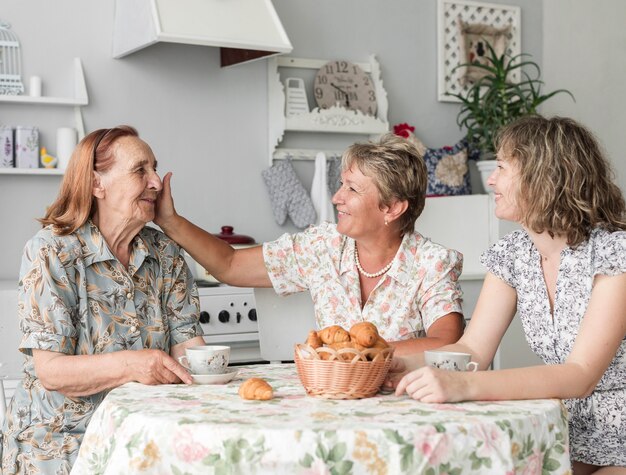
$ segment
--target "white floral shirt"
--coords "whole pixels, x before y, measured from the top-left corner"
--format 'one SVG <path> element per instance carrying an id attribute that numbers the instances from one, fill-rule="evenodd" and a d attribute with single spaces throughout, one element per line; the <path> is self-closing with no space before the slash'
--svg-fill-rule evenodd
<path id="1" fill-rule="evenodd" d="M 462 312 L 461 301 L 462 293 L 457 281 L 462 271 L 462 256 L 459 252 L 445 248 L 414 232 L 405 235 L 390 270 L 382 277 L 362 308 L 359 277 L 354 258 L 355 240 L 339 233 L 334 224 L 324 223 L 296 234 L 285 234 L 275 241 L 264 244 L 263 249 L 265 263 L 275 291 L 282 295 L 309 290 L 313 299 L 317 324 L 321 328 L 335 323 L 347 328 L 360 321 L 368 321 L 375 324 L 384 338 L 390 341 L 403 340 L 422 336 L 437 319 L 451 312 Z"/>
<path id="2" fill-rule="evenodd" d="M 541 263 L 540 255 L 526 231 L 520 230 L 507 235 L 482 254 L 481 261 L 488 270 L 517 291 L 517 314 L 521 321 L 527 341 L 534 352 L 547 364 L 561 364 L 565 362 L 573 348 L 590 300 L 596 275 L 606 275 L 611 276 L 626 273 L 626 232 L 611 232 L 597 228 L 591 231 L 589 238 L 575 248 L 567 247 L 561 253 L 554 300 L 554 310 L 552 314 Z M 615 356 L 590 396 L 582 399 L 570 399 L 564 401 L 569 413 L 570 447 L 573 460 L 596 465 L 626 465 L 626 357 L 626 340 L 623 340 Z"/>

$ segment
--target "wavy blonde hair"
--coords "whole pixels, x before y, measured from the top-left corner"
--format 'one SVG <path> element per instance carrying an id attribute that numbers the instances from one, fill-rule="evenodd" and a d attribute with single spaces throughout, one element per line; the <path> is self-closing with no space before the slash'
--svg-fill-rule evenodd
<path id="1" fill-rule="evenodd" d="M 537 116 L 528 116 L 520 119 L 502 128 L 496 137 L 496 147 L 501 158 L 515 160 L 519 168 L 519 180 L 517 199 L 522 213 L 521 224 L 534 231 L 566 236 L 568 245 L 575 246 L 586 240 L 594 227 L 602 227 L 610 231 L 626 230 L 626 207 L 621 190 L 614 182 L 614 174 L 595 137 L 588 129 L 571 119 L 558 117 L 548 118 Z"/>
<path id="2" fill-rule="evenodd" d="M 56 235 L 66 235 L 75 231 L 81 226 L 94 214 L 96 205 L 93 197 L 94 171 L 104 172 L 110 169 L 114 164 L 113 143 L 121 137 L 128 136 L 138 137 L 138 133 L 135 128 L 125 125 L 108 129 L 100 129 L 90 133 L 82 139 L 73 151 L 56 200 L 48 207 L 45 216 L 39 220 L 43 226 L 52 225 Z"/>
<path id="3" fill-rule="evenodd" d="M 355 164 L 363 174 L 372 178 L 380 194 L 379 207 L 390 206 L 394 200 L 407 201 L 408 205 L 407 209 L 398 219 L 402 236 L 414 230 L 415 222 L 424 209 L 427 184 L 427 170 L 422 156 L 415 145 L 403 138 L 387 132 L 377 142 L 359 143 L 354 144 L 345 151 L 342 158 L 342 170 L 348 170 Z"/>

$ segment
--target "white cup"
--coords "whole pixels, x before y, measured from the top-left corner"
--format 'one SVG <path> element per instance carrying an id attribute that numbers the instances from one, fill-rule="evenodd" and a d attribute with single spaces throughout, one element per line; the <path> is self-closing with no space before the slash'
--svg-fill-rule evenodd
<path id="1" fill-rule="evenodd" d="M 221 374 L 225 373 L 228 367 L 230 352 L 230 346 L 225 346 L 203 345 L 201 346 L 196 346 L 185 349 L 185 355 L 179 357 L 178 360 L 191 374 Z"/>
<path id="2" fill-rule="evenodd" d="M 72 154 L 77 144 L 77 131 L 73 128 L 67 127 L 57 128 L 57 135 L 56 154 L 58 162 L 57 168 L 61 169 L 66 169 Z"/>
<path id="3" fill-rule="evenodd" d="M 37 76 L 31 76 L 30 79 L 29 95 L 33 97 L 40 97 L 42 94 L 42 81 L 41 77 Z"/>
<path id="4" fill-rule="evenodd" d="M 458 371 L 476 371 L 478 368 L 478 363 L 471 361 L 471 354 L 467 353 L 430 350 L 424 352 L 425 363 L 429 366 L 447 370 Z"/>

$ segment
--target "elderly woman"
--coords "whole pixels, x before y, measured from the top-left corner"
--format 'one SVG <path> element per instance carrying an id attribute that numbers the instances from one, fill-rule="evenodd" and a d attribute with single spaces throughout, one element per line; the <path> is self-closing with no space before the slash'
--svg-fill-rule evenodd
<path id="1" fill-rule="evenodd" d="M 405 375 L 395 390 L 425 402 L 513 399 L 562 398 L 568 408 L 571 455 L 575 475 L 591 473 L 626 473 L 626 208 L 620 188 L 613 182 L 610 167 L 593 135 L 571 119 L 528 117 L 506 127 L 500 134 L 497 168 L 488 180 L 494 191 L 496 217 L 517 222 L 524 228 L 506 236 L 483 255 L 482 260 L 489 271 L 467 331 L 457 344 L 441 349 L 471 353 L 483 369 L 487 367 L 517 310 L 530 346 L 547 365 L 497 371 L 453 372 L 424 367 Z"/>
<path id="2" fill-rule="evenodd" d="M 41 220 L 45 227 L 27 243 L 22 261 L 19 285 L 19 315 L 23 338 L 19 348 L 25 355 L 23 380 L 16 390 L 7 412 L 2 447 L 2 474 L 69 473 L 91 416 L 109 390 L 130 381 L 146 384 L 192 383 L 190 375 L 176 360 L 186 347 L 204 343 L 198 321 L 199 305 L 196 289 L 179 247 L 160 232 L 145 226 L 154 218 L 156 199 L 163 186 L 156 170 L 156 160 L 150 148 L 131 127 L 122 126 L 92 132 L 78 144 L 66 172 L 58 197 Z"/>
<path id="3" fill-rule="evenodd" d="M 164 177 L 164 193 L 157 210 L 157 224 L 220 281 L 236 286 L 259 287 L 273 287 L 278 294 L 287 294 L 309 290 L 315 305 L 316 319 L 319 327 L 338 324 L 348 328 L 360 321 L 374 322 L 383 337 L 392 343 L 399 354 L 421 351 L 457 341 L 462 334 L 461 293 L 457 281 L 462 269 L 462 256 L 457 252 L 435 244 L 414 230 L 415 222 L 424 208 L 427 179 L 427 170 L 421 156 L 414 145 L 402 138 L 387 133 L 378 143 L 355 144 L 345 152 L 342 161 L 342 185 L 333 198 L 338 214 L 338 225 L 325 223 L 293 235 L 285 234 L 277 240 L 257 247 L 236 250 L 176 214 L 170 194 L 170 173 Z"/>

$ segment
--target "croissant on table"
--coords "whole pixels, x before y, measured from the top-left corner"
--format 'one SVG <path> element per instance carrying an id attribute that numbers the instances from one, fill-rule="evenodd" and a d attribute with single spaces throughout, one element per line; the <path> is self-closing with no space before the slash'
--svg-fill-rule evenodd
<path id="1" fill-rule="evenodd" d="M 250 378 L 242 383 L 238 391 L 239 396 L 243 399 L 250 400 L 270 400 L 273 396 L 273 389 L 266 381 L 260 378 Z"/>

